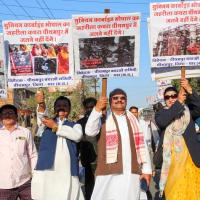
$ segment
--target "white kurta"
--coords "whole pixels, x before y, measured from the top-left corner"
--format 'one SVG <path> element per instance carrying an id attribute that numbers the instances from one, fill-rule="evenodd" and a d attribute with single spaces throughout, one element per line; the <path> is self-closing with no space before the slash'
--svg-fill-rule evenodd
<path id="1" fill-rule="evenodd" d="M 35 170 L 33 175 L 31 193 L 32 191 L 32 198 L 38 200 L 83 200 L 84 198 L 81 190 L 79 181 L 77 177 L 71 176 L 70 161 L 70 156 L 65 137 L 76 141 L 80 139 L 82 135 L 82 131 L 81 126 L 77 124 L 73 128 L 63 125 L 59 125 L 59 128 L 56 134 L 58 135 L 56 150 L 54 165 L 51 170 L 42 170 L 44 171 Z"/>
<path id="2" fill-rule="evenodd" d="M 121 135 L 122 148 L 123 172 L 122 174 L 111 175 L 97 176 L 94 189 L 91 200 L 139 200 L 139 199 L 143 200 L 147 199 L 145 193 L 141 193 L 140 186 L 139 175 L 131 173 L 131 151 L 129 135 L 127 123 L 125 115 L 115 115 L 118 123 Z M 95 108 L 91 114 L 88 120 L 86 127 L 86 134 L 90 136 L 94 136 L 98 134 L 101 125 L 100 121 L 101 113 L 95 111 Z M 150 163 L 146 166 L 145 173 L 151 174 L 151 167 Z"/>
<path id="3" fill-rule="evenodd" d="M 139 119 L 138 121 L 144 135 L 144 138 L 147 146 L 150 151 L 151 148 L 151 134 L 149 126 L 149 123 L 146 121 L 142 119 Z"/>

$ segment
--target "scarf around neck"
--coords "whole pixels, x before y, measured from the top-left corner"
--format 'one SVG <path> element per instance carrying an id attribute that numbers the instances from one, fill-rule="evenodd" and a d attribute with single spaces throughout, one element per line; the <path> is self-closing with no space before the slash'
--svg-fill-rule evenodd
<path id="1" fill-rule="evenodd" d="M 163 147 L 163 162 L 161 171 L 161 175 L 159 184 L 160 192 L 160 196 L 162 196 L 164 191 L 165 186 L 166 184 L 169 171 L 171 163 L 172 147 L 173 146 L 174 146 L 174 150 L 177 154 L 178 153 L 182 152 L 183 148 L 181 141 L 183 136 L 182 136 L 186 129 L 190 121 L 190 113 L 188 108 L 185 104 L 184 108 L 185 108 L 183 115 L 179 118 L 175 119 L 166 129 L 164 134 Z"/>
<path id="2" fill-rule="evenodd" d="M 114 113 L 110 113 L 107 118 L 106 121 L 106 162 L 107 164 L 116 163 L 117 161 L 118 150 L 119 136 L 120 133 L 118 133 L 117 128 L 118 125 L 116 123 L 113 117 Z M 132 136 L 134 140 L 135 144 L 136 152 L 139 165 L 140 164 L 144 163 L 146 159 L 146 154 L 145 147 L 144 136 L 139 126 L 139 124 L 137 120 L 133 114 L 128 111 L 126 111 L 125 114 L 129 120 L 130 122 L 133 134 Z"/>

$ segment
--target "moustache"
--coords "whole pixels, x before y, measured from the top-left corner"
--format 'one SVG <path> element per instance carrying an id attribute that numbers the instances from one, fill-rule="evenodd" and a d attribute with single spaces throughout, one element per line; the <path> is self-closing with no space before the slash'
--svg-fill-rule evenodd
<path id="1" fill-rule="evenodd" d="M 55 111 L 58 113 L 61 112 L 67 112 L 67 110 L 63 109 L 59 109 Z"/>
<path id="2" fill-rule="evenodd" d="M 121 104 L 122 102 L 123 101 L 118 101 L 114 104 Z"/>

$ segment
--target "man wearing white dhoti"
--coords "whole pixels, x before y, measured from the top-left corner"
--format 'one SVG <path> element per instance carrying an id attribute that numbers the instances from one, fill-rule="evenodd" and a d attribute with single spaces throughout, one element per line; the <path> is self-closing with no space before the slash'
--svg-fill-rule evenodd
<path id="1" fill-rule="evenodd" d="M 41 141 L 39 151 L 38 161 L 34 173 L 32 181 L 32 198 L 36 200 L 84 200 L 83 195 L 80 186 L 78 176 L 78 160 L 77 155 L 76 142 L 79 142 L 82 136 L 82 129 L 80 125 L 70 121 L 67 118 L 69 114 L 71 108 L 71 104 L 69 99 L 61 96 L 55 101 L 54 106 L 54 110 L 56 115 L 56 119 L 50 119 L 44 116 L 41 120 L 43 125 L 40 124 L 38 125 L 43 126 L 43 132 Z M 42 116 L 41 111 L 44 107 L 44 102 L 40 103 L 38 109 L 40 112 L 40 116 Z M 43 97 L 38 100 L 39 102 Z M 42 129 L 40 126 L 40 131 Z"/>
<path id="2" fill-rule="evenodd" d="M 136 200 L 143 199 L 141 196 L 140 179 L 145 179 L 148 185 L 149 184 L 152 172 L 150 158 L 147 147 L 144 141 L 144 136 L 140 129 L 138 122 L 134 115 L 128 111 L 126 111 L 127 99 L 126 93 L 120 89 L 115 89 L 110 93 L 109 98 L 111 113 L 102 117 L 102 112 L 105 108 L 107 103 L 107 97 L 101 97 L 92 112 L 87 122 L 85 131 L 88 136 L 96 136 L 101 128 L 100 137 L 98 144 L 98 155 L 96 175 L 97 175 L 94 189 L 91 200 Z"/>

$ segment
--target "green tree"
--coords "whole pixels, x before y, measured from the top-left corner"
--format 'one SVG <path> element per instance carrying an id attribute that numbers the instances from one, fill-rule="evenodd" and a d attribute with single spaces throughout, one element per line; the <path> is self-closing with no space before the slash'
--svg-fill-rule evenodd
<path id="1" fill-rule="evenodd" d="M 199 94 L 200 94 L 200 78 L 189 78 L 189 80 L 188 78 L 189 82 L 194 90 Z M 176 87 L 179 91 L 180 87 L 180 80 L 173 80 L 172 83 L 173 86 Z"/>
<path id="2" fill-rule="evenodd" d="M 85 98 L 90 97 L 98 98 L 99 97 L 98 84 L 98 79 L 88 79 L 86 80 L 82 80 L 81 84 L 70 94 L 70 98 L 72 103 L 72 109 L 69 117 L 70 119 L 75 121 L 79 119 L 82 114 L 83 116 L 83 108 L 82 103 Z"/>
<path id="3" fill-rule="evenodd" d="M 70 119 L 74 121 L 78 120 L 83 113 L 82 101 L 86 98 L 89 97 L 94 97 L 98 98 L 99 94 L 98 87 L 98 80 L 91 79 L 89 80 L 85 80 L 81 82 L 83 83 L 78 84 L 78 85 L 73 91 L 69 91 L 65 90 L 66 91 L 61 91 L 57 90 L 56 92 L 50 93 L 49 93 L 47 88 L 41 88 L 45 95 L 46 106 L 47 106 L 49 112 L 49 116 L 52 117 L 54 116 L 54 103 L 56 99 L 60 96 L 66 96 L 71 100 L 72 108 L 70 113 L 69 118 Z M 27 108 L 34 112 L 36 111 L 37 104 L 35 100 L 35 97 L 34 96 L 27 99 L 25 99 Z"/>

